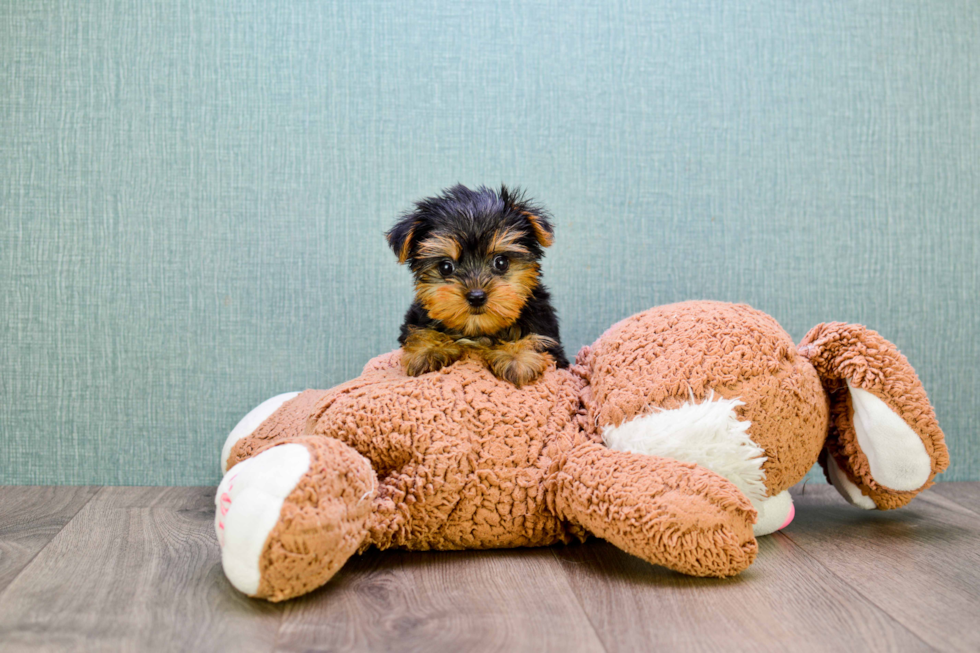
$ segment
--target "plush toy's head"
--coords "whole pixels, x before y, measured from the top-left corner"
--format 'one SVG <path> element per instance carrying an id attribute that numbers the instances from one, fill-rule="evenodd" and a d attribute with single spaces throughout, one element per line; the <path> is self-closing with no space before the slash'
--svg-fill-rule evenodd
<path id="1" fill-rule="evenodd" d="M 859 507 L 888 509 L 905 505 L 949 464 L 944 439 L 923 387 L 909 363 L 893 344 L 861 325 L 834 323 L 815 326 L 798 347 L 773 318 L 748 306 L 706 301 L 693 301 L 652 308 L 613 325 L 592 347 L 583 349 L 579 358 L 591 383 L 587 403 L 593 419 L 609 447 L 684 460 L 712 469 L 736 484 L 762 513 L 805 475 L 818 459 L 845 498 Z M 773 523 L 756 527 L 761 534 L 786 524 L 769 509 Z M 792 510 L 787 493 L 779 511 Z"/>
<path id="2" fill-rule="evenodd" d="M 702 463 L 708 462 L 696 452 L 684 449 L 705 449 L 704 437 L 685 437 L 682 445 L 672 438 L 685 419 L 713 420 L 719 425 L 712 433 L 720 440 L 715 449 L 735 444 L 733 457 L 741 463 L 729 477 L 754 501 L 777 495 L 800 480 L 816 460 L 826 438 L 829 415 L 828 402 L 815 369 L 798 353 L 792 339 L 771 316 L 745 305 L 699 301 L 655 307 L 617 323 L 580 355 L 591 381 L 593 419 L 610 445 Z M 685 407 L 680 426 L 668 427 L 664 420 L 676 420 Z"/>

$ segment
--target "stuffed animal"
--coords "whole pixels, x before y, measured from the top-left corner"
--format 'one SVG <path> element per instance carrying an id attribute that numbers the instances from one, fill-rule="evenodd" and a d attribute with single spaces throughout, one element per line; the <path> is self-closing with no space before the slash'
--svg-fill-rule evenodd
<path id="1" fill-rule="evenodd" d="M 237 590 L 277 602 L 306 593 L 326 583 L 351 556 L 369 547 L 423 550 L 542 546 L 597 536 L 648 562 L 691 575 L 725 577 L 744 571 L 757 556 L 757 537 L 785 527 L 795 514 L 789 490 L 817 460 L 845 499 L 861 509 L 891 509 L 905 505 L 949 465 L 944 438 L 922 386 L 906 358 L 878 334 L 859 325 L 831 323 L 814 326 L 798 347 L 772 317 L 744 305 L 702 301 L 656 307 L 621 321 L 578 353 L 576 364 L 567 369 L 549 368 L 539 380 L 520 388 L 496 378 L 476 356 L 468 356 L 439 371 L 409 378 L 399 365 L 400 350 L 372 359 L 359 377 L 334 388 L 279 395 L 258 406 L 235 427 L 221 452 L 224 475 L 216 494 L 216 526 L 225 574 Z"/>

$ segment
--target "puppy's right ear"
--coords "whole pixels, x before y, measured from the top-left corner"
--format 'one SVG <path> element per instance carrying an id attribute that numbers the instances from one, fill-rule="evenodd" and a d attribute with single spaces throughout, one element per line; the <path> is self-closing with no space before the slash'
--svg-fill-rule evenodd
<path id="1" fill-rule="evenodd" d="M 386 233 L 386 237 L 391 248 L 398 257 L 399 263 L 405 263 L 409 258 L 415 237 L 415 232 L 419 225 L 419 220 L 415 213 L 411 213 L 404 216 Z"/>

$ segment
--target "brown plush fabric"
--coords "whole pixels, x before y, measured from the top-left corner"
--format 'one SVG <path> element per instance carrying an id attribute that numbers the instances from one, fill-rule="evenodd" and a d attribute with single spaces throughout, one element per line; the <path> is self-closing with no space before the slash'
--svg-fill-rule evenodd
<path id="1" fill-rule="evenodd" d="M 747 434 L 769 455 L 763 466 L 770 497 L 794 485 L 811 468 L 821 449 L 827 432 L 829 407 L 815 370 L 798 354 L 791 338 L 773 318 L 748 306 L 708 301 L 692 301 L 652 308 L 617 323 L 601 336 L 591 348 L 584 348 L 578 357 L 592 386 L 586 401 L 590 415 L 599 430 L 620 424 L 658 408 L 675 408 L 692 399 L 700 403 L 712 392 L 716 396 L 745 402 L 737 411 L 738 419 L 752 421 Z"/>
<path id="2" fill-rule="evenodd" d="M 368 361 L 362 371 L 362 375 L 370 372 L 397 369 L 401 364 L 401 350 L 395 350 L 390 352 L 380 355 Z"/>
<path id="3" fill-rule="evenodd" d="M 756 514 L 749 503 L 726 479 L 693 465 L 604 449 L 587 425 L 580 397 L 586 381 L 574 370 L 559 370 L 552 366 L 539 381 L 519 389 L 494 377 L 478 360 L 466 359 L 441 372 L 410 378 L 387 356 L 368 365 L 367 374 L 330 391 L 306 391 L 285 404 L 251 435 L 233 446 L 229 465 L 286 442 L 329 443 L 341 467 L 352 463 L 335 452 L 352 448 L 369 461 L 380 482 L 360 535 L 356 518 L 347 520 L 342 530 L 333 518 L 317 522 L 310 496 L 335 501 L 338 464 L 330 464 L 331 476 L 306 475 L 284 504 L 283 521 L 270 534 L 262 560 L 262 582 L 258 596 L 278 600 L 299 595 L 327 581 L 354 548 L 457 549 L 547 545 L 596 534 L 651 562 L 693 574 L 729 576 L 750 565 L 756 550 L 751 528 Z M 303 530 L 294 516 L 301 497 L 302 515 L 328 531 Z M 304 550 L 304 556 L 283 555 L 281 539 L 289 551 Z M 596 472 L 605 479 L 590 488 Z M 299 539 L 288 540 L 287 533 L 299 533 Z"/>
<path id="4" fill-rule="evenodd" d="M 276 600 L 298 595 L 326 582 L 353 551 L 367 548 L 452 549 L 548 545 L 596 535 L 645 560 L 693 575 L 731 576 L 751 565 L 758 549 L 751 530 L 757 514 L 748 500 L 727 479 L 691 463 L 606 449 L 601 443 L 602 430 L 658 408 L 670 409 L 711 395 L 742 400 L 738 418 L 751 421 L 748 436 L 766 452 L 766 487 L 771 497 L 800 480 L 826 445 L 848 462 L 847 472 L 883 507 L 904 499 L 875 486 L 847 428 L 848 405 L 839 392 L 843 377 L 877 394 L 924 437 L 938 472 L 948 461 L 931 407 L 906 360 L 875 333 L 842 325 L 820 325 L 798 349 L 772 318 L 747 306 L 710 302 L 688 302 L 651 309 L 618 323 L 578 355 L 576 366 L 559 370 L 552 364 L 538 380 L 519 388 L 498 379 L 472 354 L 437 372 L 410 378 L 401 368 L 399 350 L 371 360 L 360 377 L 329 390 L 307 390 L 284 404 L 249 436 L 232 446 L 228 467 L 278 444 L 297 441 L 310 449 L 314 464 L 284 503 L 280 522 L 270 534 L 262 557 L 260 595 Z"/>
<path id="5" fill-rule="evenodd" d="M 370 513 L 377 480 L 369 462 L 352 449 L 334 439 L 305 437 L 289 440 L 306 446 L 311 456 L 310 468 L 284 502 L 279 521 L 269 534 L 259 560 L 260 583 L 255 596 L 275 602 L 306 593 L 326 583 L 358 548 L 368 533 L 365 524 Z"/>
<path id="6" fill-rule="evenodd" d="M 691 463 L 608 450 L 600 444 L 586 443 L 572 450 L 558 477 L 557 510 L 561 515 L 620 548 L 649 562 L 695 576 L 732 576 L 747 568 L 755 559 L 757 547 L 752 528 L 756 514 L 750 502 L 728 480 Z"/>
<path id="7" fill-rule="evenodd" d="M 329 391 L 319 390 L 306 390 L 284 404 L 258 427 L 249 437 L 239 440 L 231 448 L 227 462 L 228 471 L 236 464 L 255 455 L 274 442 L 302 435 L 309 416 L 322 396 Z"/>
<path id="8" fill-rule="evenodd" d="M 835 322 L 817 325 L 804 338 L 799 347 L 801 353 L 816 369 L 830 398 L 832 425 L 825 446 L 849 479 L 871 498 L 879 509 L 892 509 L 906 505 L 915 495 L 932 485 L 933 478 L 948 467 L 949 459 L 943 435 L 925 391 L 913 368 L 896 347 L 877 333 L 862 326 Z M 866 456 L 859 448 L 853 424 L 853 411 L 847 380 L 855 387 L 868 391 L 881 400 L 919 435 L 932 462 L 932 472 L 926 484 L 917 490 L 902 492 L 884 487 L 872 478 Z M 826 473 L 826 459 L 820 459 Z"/>
<path id="9" fill-rule="evenodd" d="M 482 362 L 470 356 L 446 369 L 411 378 L 398 367 L 366 373 L 357 384 L 344 386 L 324 396 L 313 412 L 315 419 L 308 432 L 341 440 L 367 456 L 382 479 L 368 543 L 383 548 L 395 546 L 417 549 L 456 549 L 537 545 L 569 540 L 570 533 L 556 516 L 544 509 L 546 480 L 560 451 L 585 438 L 578 424 L 582 379 L 567 370 L 548 369 L 541 379 L 520 389 L 495 378 Z"/>
<path id="10" fill-rule="evenodd" d="M 344 442 L 369 460 L 381 479 L 365 546 L 451 549 L 524 546 L 567 541 L 572 535 L 555 515 L 544 510 L 546 482 L 561 452 L 588 438 L 579 426 L 581 377 L 552 365 L 541 379 L 520 389 L 496 379 L 482 363 L 471 356 L 441 371 L 410 378 L 388 354 L 369 363 L 362 377 L 328 391 L 309 390 L 284 404 L 250 436 L 240 441 L 230 450 L 229 467 L 264 450 L 269 444 L 289 441 L 298 436 L 319 436 Z"/>

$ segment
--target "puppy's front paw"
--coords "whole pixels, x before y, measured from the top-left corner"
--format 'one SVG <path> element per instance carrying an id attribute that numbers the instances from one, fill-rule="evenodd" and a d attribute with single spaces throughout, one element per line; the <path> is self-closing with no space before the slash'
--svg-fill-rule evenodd
<path id="1" fill-rule="evenodd" d="M 488 364 L 495 375 L 500 378 L 510 382 L 519 388 L 524 385 L 532 382 L 541 376 L 554 359 L 548 354 L 538 350 L 552 341 L 541 336 L 529 336 L 513 342 L 503 342 L 485 351 L 485 356 Z"/>
<path id="2" fill-rule="evenodd" d="M 440 332 L 429 329 L 416 331 L 408 336 L 403 347 L 402 364 L 408 376 L 418 376 L 425 373 L 435 371 L 453 363 L 461 357 L 464 348 L 449 336 Z"/>

